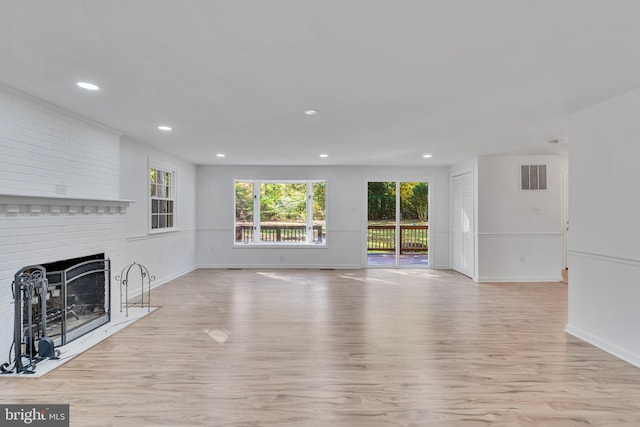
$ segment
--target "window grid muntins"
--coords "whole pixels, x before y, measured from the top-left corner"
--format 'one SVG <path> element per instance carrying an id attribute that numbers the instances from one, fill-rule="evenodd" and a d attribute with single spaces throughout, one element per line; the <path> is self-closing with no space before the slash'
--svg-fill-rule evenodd
<path id="1" fill-rule="evenodd" d="M 175 203 L 174 198 L 174 173 L 156 168 L 150 168 L 150 187 L 151 209 L 151 229 L 154 230 L 174 228 Z"/>

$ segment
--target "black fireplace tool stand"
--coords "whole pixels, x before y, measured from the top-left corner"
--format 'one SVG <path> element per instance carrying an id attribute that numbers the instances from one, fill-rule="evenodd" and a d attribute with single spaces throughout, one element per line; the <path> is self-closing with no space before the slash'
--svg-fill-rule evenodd
<path id="1" fill-rule="evenodd" d="M 12 346 L 14 351 L 14 363 L 12 368 L 8 362 L 0 366 L 1 373 L 18 373 L 31 374 L 35 373 L 36 364 L 47 359 L 58 359 L 59 353 L 55 348 L 53 341 L 47 334 L 46 329 L 47 313 L 47 290 L 48 284 L 45 268 L 38 265 L 23 267 L 15 274 L 12 286 L 14 301 L 14 337 Z M 41 336 L 36 337 L 33 326 L 34 319 L 33 312 L 33 306 L 34 298 L 38 298 L 41 304 L 39 320 L 41 327 Z M 26 304 L 27 314 L 26 331 L 23 327 L 23 303 Z M 37 339 L 37 351 L 35 345 Z"/>

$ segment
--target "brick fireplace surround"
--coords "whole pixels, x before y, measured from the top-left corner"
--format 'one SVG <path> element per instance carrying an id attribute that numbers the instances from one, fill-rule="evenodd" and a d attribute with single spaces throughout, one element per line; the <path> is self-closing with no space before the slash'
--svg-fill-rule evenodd
<path id="1" fill-rule="evenodd" d="M 126 249 L 126 212 L 130 201 L 120 199 L 120 134 L 103 126 L 73 115 L 57 107 L 9 88 L 0 87 L 0 325 L 7 325 L 0 329 L 0 362 L 4 362 L 12 342 L 13 320 L 13 300 L 11 285 L 15 272 L 27 265 L 42 264 L 99 253 L 104 253 L 112 262 L 112 273 L 123 267 Z M 118 301 L 118 294 L 118 286 L 112 286 L 112 301 Z"/>

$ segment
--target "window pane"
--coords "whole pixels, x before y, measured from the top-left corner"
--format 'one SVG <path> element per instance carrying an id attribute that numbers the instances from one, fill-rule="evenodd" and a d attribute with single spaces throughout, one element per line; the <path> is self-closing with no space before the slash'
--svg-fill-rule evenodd
<path id="1" fill-rule="evenodd" d="M 156 176 L 157 172 L 156 169 L 151 168 L 149 173 L 150 191 L 150 196 L 152 197 L 156 197 Z"/>
<path id="2" fill-rule="evenodd" d="M 320 243 L 325 242 L 326 230 L 326 182 L 316 182 L 312 184 L 312 199 L 313 217 L 312 215 L 313 223 L 313 241 L 316 243 Z"/>
<path id="3" fill-rule="evenodd" d="M 268 242 L 306 242 L 306 183 L 261 183 L 260 188 L 260 240 Z"/>
<path id="4" fill-rule="evenodd" d="M 149 184 L 150 202 L 150 213 L 151 229 L 174 228 L 175 201 L 171 199 L 175 197 L 174 180 L 174 172 L 153 168 L 149 168 Z"/>
<path id="5" fill-rule="evenodd" d="M 236 230 L 235 241 L 238 242 L 248 243 L 253 241 L 253 237 L 254 197 L 254 186 L 252 182 L 246 182 L 236 181 L 235 186 L 235 222 Z"/>
<path id="6" fill-rule="evenodd" d="M 166 171 L 165 176 L 165 186 L 166 184 L 165 193 L 165 197 L 170 198 L 172 197 L 172 193 L 171 189 L 172 185 L 171 178 L 172 178 L 172 174 Z"/>
<path id="7" fill-rule="evenodd" d="M 424 182 L 400 182 L 400 219 L 401 225 L 423 226 L 428 224 L 428 210 L 429 190 L 428 183 Z"/>

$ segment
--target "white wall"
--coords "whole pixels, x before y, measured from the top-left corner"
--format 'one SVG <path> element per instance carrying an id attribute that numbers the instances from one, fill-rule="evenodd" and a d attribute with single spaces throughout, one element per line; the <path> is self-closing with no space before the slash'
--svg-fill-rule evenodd
<path id="1" fill-rule="evenodd" d="M 146 266 L 157 279 L 151 284 L 157 286 L 194 269 L 196 264 L 195 248 L 196 206 L 196 166 L 188 162 L 145 145 L 140 144 L 123 137 L 120 148 L 120 194 L 122 198 L 136 201 L 128 209 L 126 225 L 126 263 L 136 262 Z M 160 163 L 176 170 L 177 194 L 177 231 L 149 234 L 149 211 L 148 202 L 149 194 L 148 175 L 149 161 Z"/>
<path id="2" fill-rule="evenodd" d="M 430 182 L 430 266 L 438 268 L 449 268 L 448 209 L 448 168 L 332 167 L 309 166 L 289 167 L 263 166 L 198 166 L 197 257 L 197 264 L 202 267 L 290 267 L 359 268 L 365 265 L 365 245 L 367 180 L 401 180 L 412 181 L 425 180 Z M 328 248 L 234 248 L 234 179 L 325 179 L 327 183 L 327 226 Z"/>
<path id="3" fill-rule="evenodd" d="M 569 279 L 569 314 L 567 331 L 640 367 L 640 336 L 636 331 L 640 322 L 640 244 L 640 227 L 638 223 L 640 208 L 637 173 L 640 156 L 640 123 L 637 118 L 640 107 L 640 90 L 636 90 L 571 115 L 569 122 L 570 150 L 569 194 L 570 224 L 568 249 Z"/>
<path id="4" fill-rule="evenodd" d="M 0 87 L 0 326 L 0 361 L 5 362 L 12 339 L 13 311 L 11 285 L 15 273 L 24 266 L 40 264 L 102 252 L 111 258 L 114 266 L 120 265 L 124 257 L 124 228 L 127 203 L 119 201 L 119 135 L 115 132 L 70 114 L 56 107 L 19 92 Z M 112 288 L 112 301 L 118 301 L 117 288 Z"/>
<path id="5" fill-rule="evenodd" d="M 560 156 L 482 156 L 478 158 L 477 173 L 477 277 L 477 281 L 519 281 L 523 282 L 544 281 L 557 281 L 561 279 L 562 261 L 562 174 L 567 168 L 567 158 Z M 547 164 L 548 189 L 540 191 L 521 191 L 520 186 L 520 168 L 521 164 Z"/>

